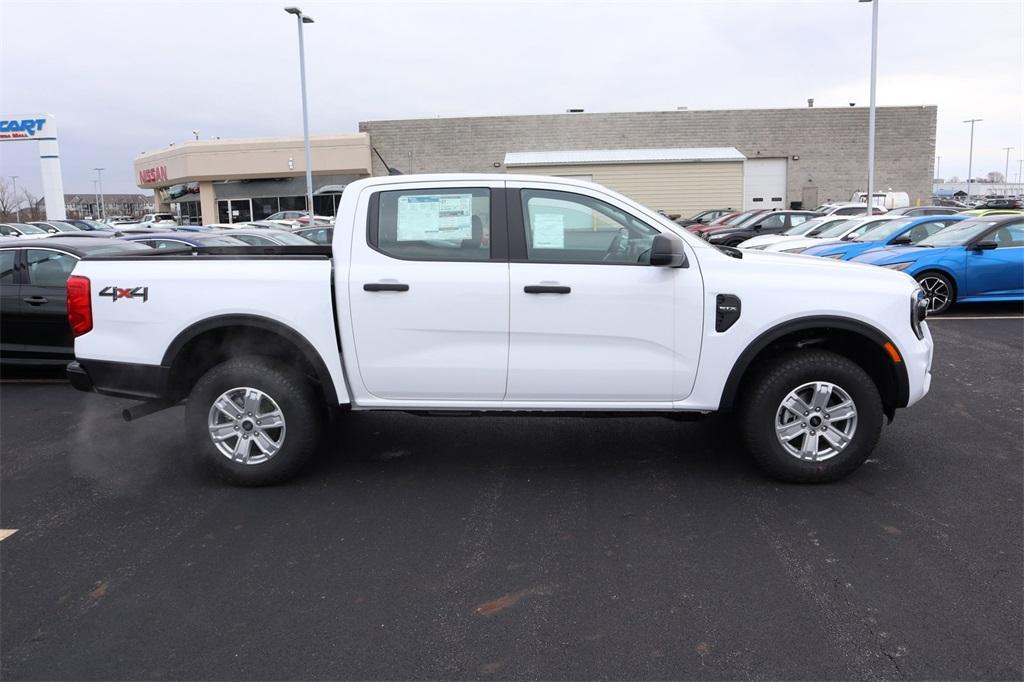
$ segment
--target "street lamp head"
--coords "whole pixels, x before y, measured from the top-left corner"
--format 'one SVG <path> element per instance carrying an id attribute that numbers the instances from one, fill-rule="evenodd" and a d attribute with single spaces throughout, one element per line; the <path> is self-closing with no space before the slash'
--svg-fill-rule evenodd
<path id="1" fill-rule="evenodd" d="M 284 9 L 287 13 L 295 15 L 300 16 L 302 15 L 302 11 L 297 7 L 285 7 Z"/>
<path id="2" fill-rule="evenodd" d="M 313 18 L 306 15 L 302 15 L 302 23 L 306 24 L 310 24 L 314 23 L 314 22 Z"/>

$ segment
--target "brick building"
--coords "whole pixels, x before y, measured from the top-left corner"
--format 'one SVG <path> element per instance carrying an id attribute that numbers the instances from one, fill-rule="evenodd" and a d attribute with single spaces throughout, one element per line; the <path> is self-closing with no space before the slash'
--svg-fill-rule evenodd
<path id="1" fill-rule="evenodd" d="M 576 113 L 547 115 L 364 121 L 358 126 L 389 165 L 406 173 L 435 172 L 529 172 L 589 178 L 619 190 L 656 209 L 685 214 L 712 207 L 787 207 L 799 201 L 807 209 L 827 200 L 844 201 L 867 184 L 867 108 L 861 107 L 745 110 L 696 110 L 614 113 Z M 937 110 L 934 106 L 879 107 L 877 111 L 876 190 L 907 191 L 912 203 L 927 203 L 931 198 Z M 377 155 L 372 158 L 374 175 L 387 172 Z"/>

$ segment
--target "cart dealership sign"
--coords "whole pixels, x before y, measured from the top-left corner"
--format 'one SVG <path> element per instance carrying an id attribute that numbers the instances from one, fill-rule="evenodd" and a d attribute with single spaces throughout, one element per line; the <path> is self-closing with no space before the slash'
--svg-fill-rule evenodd
<path id="1" fill-rule="evenodd" d="M 56 125 L 53 114 L 14 115 L 0 114 L 0 142 L 38 142 L 41 176 L 47 219 L 62 219 L 66 218 Z"/>

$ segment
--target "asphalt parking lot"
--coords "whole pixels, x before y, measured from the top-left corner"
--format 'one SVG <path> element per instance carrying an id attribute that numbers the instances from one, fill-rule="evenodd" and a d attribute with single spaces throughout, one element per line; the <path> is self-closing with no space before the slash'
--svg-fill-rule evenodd
<path id="1" fill-rule="evenodd" d="M 350 415 L 311 471 L 289 485 L 262 489 L 226 488 L 193 470 L 180 446 L 180 407 L 126 425 L 116 414 L 126 401 L 78 393 L 65 384 L 29 374 L 1 385 L 0 527 L 18 530 L 1 541 L 3 679 L 262 679 L 543 678 L 1021 679 L 1022 672 L 1022 519 L 1024 515 L 1024 324 L 1019 309 L 993 306 L 930 322 L 937 345 L 932 394 L 884 430 L 874 458 L 847 480 L 827 486 L 789 486 L 766 479 L 741 454 L 725 416 L 688 424 L 663 419 L 429 418 L 396 414 Z"/>

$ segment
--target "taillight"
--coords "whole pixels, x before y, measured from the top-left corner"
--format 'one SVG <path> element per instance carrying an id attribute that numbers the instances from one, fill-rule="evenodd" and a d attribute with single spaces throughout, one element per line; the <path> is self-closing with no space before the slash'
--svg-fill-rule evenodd
<path id="1" fill-rule="evenodd" d="M 67 279 L 67 310 L 69 324 L 75 337 L 86 334 L 93 328 L 90 281 L 87 277 L 72 275 Z"/>

